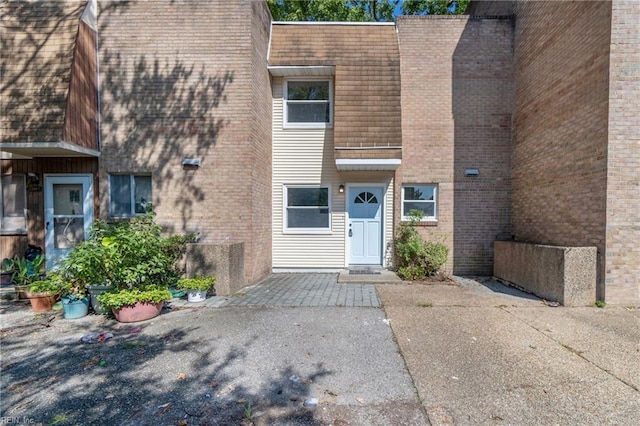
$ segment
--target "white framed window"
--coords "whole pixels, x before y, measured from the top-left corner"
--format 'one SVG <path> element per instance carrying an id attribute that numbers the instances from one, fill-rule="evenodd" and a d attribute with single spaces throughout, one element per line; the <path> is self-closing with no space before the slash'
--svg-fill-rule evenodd
<path id="1" fill-rule="evenodd" d="M 333 88 L 330 79 L 307 79 L 305 80 L 293 79 L 291 80 L 285 80 L 283 90 L 284 123 L 285 127 L 294 128 L 324 128 L 332 125 L 332 108 Z"/>
<path id="2" fill-rule="evenodd" d="M 109 175 L 110 197 L 110 217 L 130 217 L 150 211 L 152 204 L 152 184 L 150 175 L 116 174 Z"/>
<path id="3" fill-rule="evenodd" d="M 11 175 L 2 175 L 0 181 L 0 230 L 5 231 L 13 231 L 26 232 L 26 208 L 27 204 L 26 189 L 26 182 L 25 175 L 21 174 L 13 174 Z"/>
<path id="4" fill-rule="evenodd" d="M 409 220 L 409 211 L 416 210 L 421 211 L 423 215 L 422 221 L 433 221 L 437 220 L 437 197 L 438 187 L 434 184 L 416 184 L 414 185 L 403 185 L 402 190 L 402 220 Z"/>
<path id="5" fill-rule="evenodd" d="M 285 185 L 283 190 L 284 194 L 284 231 L 294 233 L 326 233 L 331 231 L 330 198 L 330 188 L 325 186 L 307 186 Z"/>

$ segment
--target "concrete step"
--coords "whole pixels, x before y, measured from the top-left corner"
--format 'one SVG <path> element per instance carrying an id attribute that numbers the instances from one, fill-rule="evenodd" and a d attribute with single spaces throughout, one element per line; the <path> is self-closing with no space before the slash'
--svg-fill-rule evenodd
<path id="1" fill-rule="evenodd" d="M 379 268 L 365 267 L 362 268 L 358 267 L 352 267 L 352 268 L 341 271 L 338 276 L 338 283 L 342 283 L 347 284 L 351 283 L 358 284 L 401 284 L 402 280 L 392 271 Z"/>

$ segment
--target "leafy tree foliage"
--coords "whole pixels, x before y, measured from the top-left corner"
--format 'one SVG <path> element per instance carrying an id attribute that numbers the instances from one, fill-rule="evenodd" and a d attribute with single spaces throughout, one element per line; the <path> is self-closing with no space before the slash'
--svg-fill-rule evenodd
<path id="1" fill-rule="evenodd" d="M 463 14 L 467 7 L 470 0 L 460 0 L 456 1 L 444 0 L 405 0 L 402 4 L 402 14 L 407 15 L 436 15 L 459 14 Z"/>
<path id="2" fill-rule="evenodd" d="M 407 15 L 448 14 L 462 14 L 466 8 L 470 0 L 267 0 L 274 20 L 281 21 L 393 21 L 398 11 L 402 14 Z"/>

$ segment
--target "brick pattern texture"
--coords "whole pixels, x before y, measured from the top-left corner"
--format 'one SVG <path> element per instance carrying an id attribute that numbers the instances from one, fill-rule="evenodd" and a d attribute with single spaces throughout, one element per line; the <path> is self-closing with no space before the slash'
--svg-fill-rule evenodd
<path id="1" fill-rule="evenodd" d="M 245 241 L 245 278 L 250 282 L 262 278 L 270 268 L 269 244 L 270 168 L 270 108 L 269 83 L 265 65 L 270 15 L 265 5 L 250 1 L 218 2 L 197 0 L 191 1 L 99 2 L 99 52 L 100 60 L 102 149 L 100 175 L 103 212 L 108 212 L 108 173 L 147 173 L 153 176 L 153 199 L 159 222 L 171 232 L 198 232 L 203 243 Z M 201 166 L 195 170 L 182 166 L 183 158 L 202 158 Z"/>
<path id="2" fill-rule="evenodd" d="M 398 21 L 402 84 L 403 163 L 397 173 L 395 221 L 399 223 L 401 212 L 401 184 L 438 184 L 438 224 L 420 229 L 430 238 L 441 239 L 449 246 L 450 252 L 447 268 L 457 274 L 492 274 L 493 240 L 509 235 L 510 148 L 511 134 L 512 83 L 512 25 L 510 19 L 473 19 L 463 16 L 435 16 L 431 17 L 400 17 Z M 479 177 L 465 177 L 466 168 L 477 168 L 480 172 Z"/>
<path id="3" fill-rule="evenodd" d="M 86 4 L 86 0 L 41 2 L 11 1 L 2 0 L 0 4 L 1 11 L 0 28 L 2 74 L 0 84 L 0 142 L 48 142 L 61 140 L 64 122 L 74 50 L 80 17 Z"/>
<path id="4" fill-rule="evenodd" d="M 512 231 L 517 240 L 565 246 L 597 246 L 599 255 L 599 270 L 598 299 L 604 299 L 604 262 L 607 198 L 607 120 L 610 16 L 611 2 L 523 2 L 515 4 L 516 24 L 514 57 L 515 69 L 514 75 L 515 93 L 513 133 Z"/>
<path id="5" fill-rule="evenodd" d="M 605 294 L 607 303 L 640 305 L 640 2 L 633 0 L 620 1 L 614 0 L 612 4 L 612 14 L 609 71 L 609 106 L 608 129 L 607 174 L 607 200 L 605 270 Z"/>

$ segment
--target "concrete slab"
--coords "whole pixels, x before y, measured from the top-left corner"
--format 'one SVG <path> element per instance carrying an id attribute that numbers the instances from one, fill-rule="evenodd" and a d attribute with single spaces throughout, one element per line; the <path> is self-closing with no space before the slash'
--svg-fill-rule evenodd
<path id="1" fill-rule="evenodd" d="M 635 383 L 639 354 L 640 329 L 633 324 L 638 317 L 636 311 L 613 310 L 604 314 L 597 308 L 555 308 L 542 305 L 540 301 L 527 295 L 523 299 L 510 293 L 514 290 L 494 283 L 487 285 L 479 280 L 470 280 L 476 283 L 456 286 L 378 286 L 378 291 L 397 341 L 432 424 L 624 424 L 640 424 L 640 394 Z M 591 339 L 604 340 L 610 349 L 601 348 Z"/>
<path id="2" fill-rule="evenodd" d="M 392 271 L 381 269 L 377 269 L 375 274 L 353 274 L 348 270 L 341 271 L 338 276 L 338 283 L 347 284 L 367 283 L 370 284 L 402 284 L 402 280 Z"/>
<path id="3" fill-rule="evenodd" d="M 423 284 L 409 284 L 401 286 L 389 285 L 377 285 L 376 288 L 380 297 L 385 305 L 416 307 L 420 305 L 445 306 L 529 306 L 539 306 L 543 303 L 539 298 L 520 291 L 514 288 L 505 286 L 496 281 L 484 278 L 476 280 L 465 278 L 456 277 L 456 282 L 452 284 L 431 283 Z"/>
<path id="4" fill-rule="evenodd" d="M 49 424 L 64 417 L 66 424 L 175 425 L 183 419 L 190 425 L 221 424 L 240 424 L 249 408 L 255 425 L 404 424 L 426 424 L 427 420 L 382 311 L 370 308 L 259 308 L 233 307 L 168 310 L 155 319 L 135 324 L 120 324 L 106 318 L 92 315 L 76 320 L 63 320 L 60 314 L 34 315 L 0 331 L 2 342 L 2 372 L 0 410 L 2 418 L 16 417 L 37 424 Z M 82 344 L 79 338 L 88 331 L 112 332 L 114 337 L 100 344 Z M 317 407 L 306 408 L 302 404 L 309 398 L 317 399 Z"/>
<path id="5" fill-rule="evenodd" d="M 526 308 L 517 309 L 505 308 L 513 316 L 560 345 L 637 390 L 640 389 L 640 308 L 626 307 L 608 307 L 603 309 L 595 308 L 568 308 L 560 309 Z"/>

